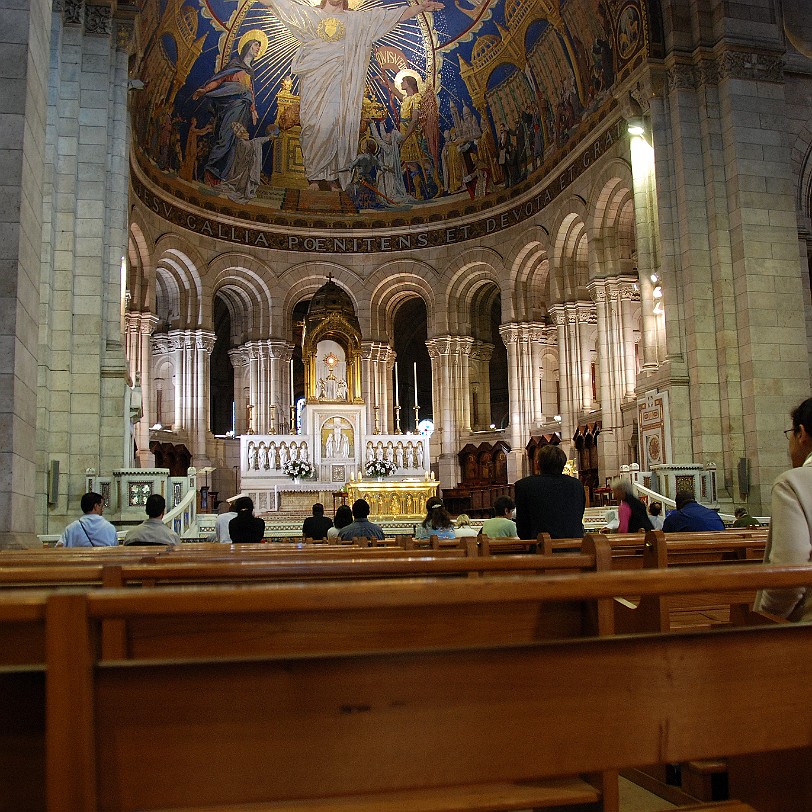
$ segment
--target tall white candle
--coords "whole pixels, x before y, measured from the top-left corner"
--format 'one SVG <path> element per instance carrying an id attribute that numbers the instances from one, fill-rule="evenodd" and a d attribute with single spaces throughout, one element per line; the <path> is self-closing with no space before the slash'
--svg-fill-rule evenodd
<path id="1" fill-rule="evenodd" d="M 291 359 L 290 364 L 290 391 L 291 405 L 295 407 L 294 381 L 293 359 Z"/>
<path id="2" fill-rule="evenodd" d="M 399 408 L 399 393 L 398 370 L 398 366 L 396 361 L 394 367 L 394 384 L 395 406 Z"/>
<path id="3" fill-rule="evenodd" d="M 417 388 L 418 384 L 417 379 L 417 364 L 418 363 L 414 362 L 414 405 L 416 409 L 418 406 L 418 392 Z"/>

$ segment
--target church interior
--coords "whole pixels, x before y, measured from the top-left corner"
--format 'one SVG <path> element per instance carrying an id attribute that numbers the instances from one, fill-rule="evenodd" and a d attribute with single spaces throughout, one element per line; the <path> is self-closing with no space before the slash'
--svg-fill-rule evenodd
<path id="1" fill-rule="evenodd" d="M 804 624 L 769 625 L 741 598 L 767 587 L 812 587 L 809 567 L 759 568 L 768 529 L 731 536 L 710 554 L 662 540 L 627 543 L 628 568 L 602 533 L 614 477 L 630 478 L 642 500 L 666 503 L 686 487 L 730 524 L 737 507 L 769 524 L 772 482 L 787 469 L 788 414 L 812 392 L 812 22 L 806 0 L 449 0 L 442 5 L 388 0 L 65 0 L 2 0 L 2 272 L 0 334 L 0 584 L 0 651 L 0 810 L 185 809 L 389 810 L 528 809 L 640 812 L 678 807 L 736 812 L 812 811 L 810 711 L 798 698 L 812 640 Z M 390 537 L 412 539 L 431 495 L 478 525 L 521 478 L 539 472 L 540 451 L 551 444 L 564 449 L 568 473 L 583 484 L 591 535 L 573 547 L 540 540 L 478 548 L 371 549 L 298 560 L 302 520 L 319 501 L 328 514 L 363 497 Z M 166 524 L 186 542 L 174 562 L 116 548 L 60 561 L 52 546 L 92 490 L 120 532 L 141 521 L 150 494 L 166 497 Z M 247 494 L 278 548 L 271 573 L 267 551 L 204 552 L 221 502 Z M 200 778 L 220 737 L 246 768 Z M 703 565 L 704 604 L 686 593 L 691 564 Z M 315 171 L 316 154 L 345 146 L 349 155 Z M 363 765 L 337 765 L 344 747 L 364 748 Z M 329 60 L 346 37 L 354 68 Z M 127 753 L 144 753 L 146 781 L 127 764 Z M 75 774 L 59 763 L 58 749 L 77 757 Z M 73 704 L 55 687 L 60 679 L 78 691 Z M 110 777 L 103 776 L 106 751 L 116 754 Z M 276 759 L 285 777 L 264 774 Z"/>

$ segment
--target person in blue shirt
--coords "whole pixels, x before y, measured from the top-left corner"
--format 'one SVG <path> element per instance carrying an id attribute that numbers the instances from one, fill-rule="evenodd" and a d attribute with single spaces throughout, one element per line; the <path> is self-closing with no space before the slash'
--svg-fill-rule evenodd
<path id="1" fill-rule="evenodd" d="M 356 538 L 376 539 L 381 540 L 385 538 L 383 529 L 378 525 L 369 521 L 368 518 L 370 511 L 369 504 L 363 499 L 357 499 L 352 506 L 352 513 L 354 521 L 339 531 L 339 538 L 350 541 Z"/>
<path id="2" fill-rule="evenodd" d="M 415 539 L 429 539 L 433 534 L 442 539 L 451 539 L 456 538 L 454 524 L 441 498 L 434 496 L 428 499 L 426 505 L 426 516 L 421 524 L 417 525 L 415 529 Z"/>
<path id="3" fill-rule="evenodd" d="M 82 496 L 80 504 L 84 515 L 67 526 L 55 546 L 76 547 L 92 547 L 115 546 L 119 543 L 115 527 L 102 516 L 104 508 L 103 498 L 99 493 L 89 492 Z"/>
<path id="4" fill-rule="evenodd" d="M 692 492 L 686 491 L 678 491 L 675 498 L 676 509 L 667 515 L 662 528 L 664 532 L 696 532 L 724 530 L 725 526 L 718 513 L 697 503 Z"/>

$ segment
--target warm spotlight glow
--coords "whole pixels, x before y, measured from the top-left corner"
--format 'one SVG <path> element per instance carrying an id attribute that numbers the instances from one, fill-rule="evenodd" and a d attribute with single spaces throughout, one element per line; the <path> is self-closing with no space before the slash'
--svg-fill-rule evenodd
<path id="1" fill-rule="evenodd" d="M 635 136 L 642 136 L 645 132 L 645 128 L 642 121 L 638 119 L 630 119 L 628 123 L 627 129 L 629 134 Z"/>
<path id="2" fill-rule="evenodd" d="M 656 299 L 661 299 L 663 295 L 663 292 L 661 286 L 657 285 L 653 290 L 652 296 Z"/>

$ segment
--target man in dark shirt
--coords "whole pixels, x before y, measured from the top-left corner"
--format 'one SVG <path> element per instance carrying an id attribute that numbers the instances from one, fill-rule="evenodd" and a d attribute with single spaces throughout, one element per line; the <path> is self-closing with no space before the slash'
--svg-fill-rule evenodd
<path id="1" fill-rule="evenodd" d="M 321 540 L 327 538 L 327 532 L 333 525 L 332 519 L 324 516 L 324 507 L 322 503 L 317 503 L 312 506 L 312 516 L 305 519 L 303 524 L 302 533 L 303 537 L 317 540 Z"/>
<path id="2" fill-rule="evenodd" d="M 663 525 L 663 532 L 702 532 L 724 530 L 725 526 L 718 513 L 697 503 L 692 492 L 684 491 L 678 491 L 675 497 L 676 509 L 668 514 Z"/>
<path id="3" fill-rule="evenodd" d="M 363 499 L 357 499 L 352 506 L 353 522 L 343 528 L 339 532 L 339 537 L 344 540 L 352 540 L 356 538 L 378 539 L 381 540 L 385 538 L 383 528 L 369 521 L 368 517 L 370 510 L 369 504 Z"/>
<path id="4" fill-rule="evenodd" d="M 519 480 L 515 484 L 516 521 L 519 539 L 535 539 L 540 532 L 547 532 L 554 538 L 579 538 L 584 535 L 583 518 L 585 507 L 585 495 L 583 486 L 578 479 L 562 474 L 567 460 L 565 452 L 557 445 L 550 444 L 543 447 L 539 453 L 540 475 L 532 475 Z"/>

